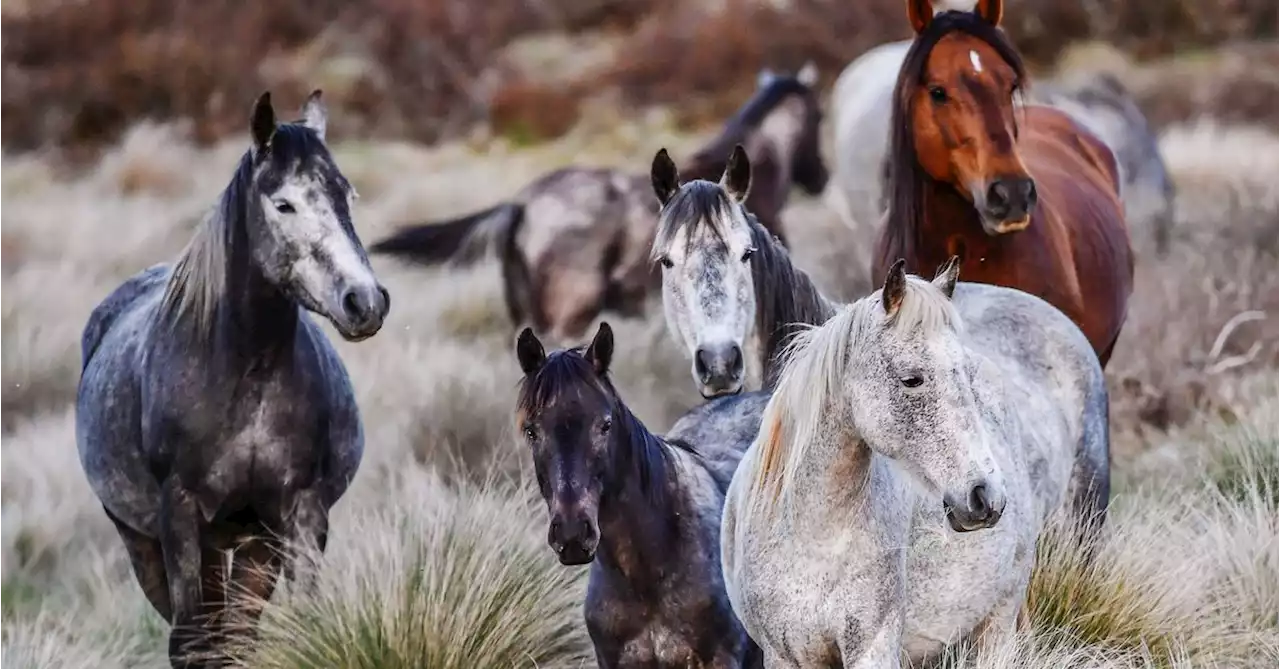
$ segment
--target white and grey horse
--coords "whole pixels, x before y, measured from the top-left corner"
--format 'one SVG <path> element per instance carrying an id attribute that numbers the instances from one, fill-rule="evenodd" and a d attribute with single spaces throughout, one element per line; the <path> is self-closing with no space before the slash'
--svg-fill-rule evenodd
<path id="1" fill-rule="evenodd" d="M 745 388 L 748 361 L 759 361 L 752 371 L 760 374 L 764 390 L 773 387 L 779 367 L 778 355 L 797 326 L 819 325 L 832 316 L 841 305 L 825 297 L 810 277 L 793 264 L 786 249 L 743 205 L 752 180 L 752 165 L 742 146 L 736 146 L 719 183 L 693 179 L 681 186 L 676 166 L 664 148 L 655 155 L 651 170 L 652 185 L 662 206 L 651 255 L 662 267 L 662 297 L 668 329 L 693 360 L 693 378 L 704 398 L 737 394 Z"/>
<path id="2" fill-rule="evenodd" d="M 778 384 L 764 412 L 759 435 L 741 461 L 727 492 L 721 538 L 723 569 L 730 601 L 748 632 L 762 649 L 767 667 L 898 667 L 904 655 L 913 662 L 935 658 L 949 643 L 970 637 L 987 644 L 1013 630 L 1032 570 L 1037 538 L 1050 514 L 1067 505 L 1095 523 L 1103 521 L 1108 493 L 1108 405 L 1103 373 L 1086 338 L 1066 316 L 1041 299 L 1016 290 L 981 284 L 956 284 L 958 265 L 953 258 L 931 282 L 904 273 L 902 260 L 893 265 L 881 290 L 844 308 L 825 324 L 796 335 Z"/>
<path id="3" fill-rule="evenodd" d="M 176 263 L 153 266 L 127 280 L 94 309 L 84 330 L 76 428 L 80 457 L 87 478 L 125 544 L 139 584 L 155 609 L 172 625 L 168 649 L 173 666 L 222 666 L 219 637 L 237 623 L 251 622 L 273 589 L 282 568 L 291 573 L 293 562 L 282 557 L 282 539 L 325 548 L 329 510 L 347 489 L 364 453 L 362 426 L 349 378 L 335 349 L 304 309 L 323 315 L 349 340 L 367 339 L 379 330 L 389 310 L 389 294 L 377 281 L 352 224 L 350 210 L 355 193 L 334 162 L 324 142 L 326 115 L 317 90 L 307 99 L 300 122 L 278 124 L 267 92 L 258 99 L 250 121 L 252 141 L 224 192 Z M 256 605 L 232 607 L 233 593 L 250 593 Z"/>
<path id="4" fill-rule="evenodd" d="M 1038 83 L 1025 92 L 1029 103 L 1058 107 L 1095 134 L 1112 149 L 1121 173 L 1121 197 L 1133 236 L 1151 238 L 1159 255 L 1166 251 L 1173 223 L 1175 194 L 1173 182 L 1158 148 L 1158 139 L 1130 92 L 1113 76 L 1104 72 L 1072 75 Z M 886 208 L 884 183 L 895 83 L 913 40 L 909 39 L 879 45 L 862 54 L 845 68 L 832 88 L 830 117 L 834 126 L 833 197 L 847 224 L 870 241 Z"/>

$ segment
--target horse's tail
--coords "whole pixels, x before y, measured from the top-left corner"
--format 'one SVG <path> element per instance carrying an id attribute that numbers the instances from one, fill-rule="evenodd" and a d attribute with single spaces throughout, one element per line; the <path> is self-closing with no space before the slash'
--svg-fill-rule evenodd
<path id="1" fill-rule="evenodd" d="M 511 216 L 509 224 L 496 235 L 496 244 L 502 275 L 504 296 L 510 319 L 514 328 L 531 321 L 535 328 L 540 331 L 545 331 L 546 326 L 538 300 L 538 287 L 535 283 L 533 274 L 518 244 L 518 233 L 524 222 L 522 207 L 515 215 Z"/>
<path id="2" fill-rule="evenodd" d="M 487 253 L 495 249 L 523 215 L 523 204 L 504 202 L 493 207 L 444 222 L 419 224 L 403 228 L 393 235 L 370 246 L 370 252 L 403 257 L 428 265 L 452 262 L 463 265 L 470 265 Z"/>

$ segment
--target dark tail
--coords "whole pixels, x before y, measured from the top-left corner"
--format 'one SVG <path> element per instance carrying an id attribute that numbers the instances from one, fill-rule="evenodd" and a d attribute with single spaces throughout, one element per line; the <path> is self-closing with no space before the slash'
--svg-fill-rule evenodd
<path id="1" fill-rule="evenodd" d="M 495 237 L 502 273 L 504 297 L 512 325 L 517 328 L 525 324 L 531 324 L 538 333 L 545 333 L 546 324 L 538 304 L 538 287 L 526 260 L 517 243 L 518 233 L 523 221 L 523 209 L 510 217 L 510 224 Z"/>
<path id="2" fill-rule="evenodd" d="M 395 234 L 372 245 L 370 252 L 398 256 L 429 265 L 451 262 L 464 265 L 471 264 L 487 253 L 497 248 L 523 213 L 523 205 L 507 202 L 482 211 L 440 223 L 428 223 L 405 227 Z"/>

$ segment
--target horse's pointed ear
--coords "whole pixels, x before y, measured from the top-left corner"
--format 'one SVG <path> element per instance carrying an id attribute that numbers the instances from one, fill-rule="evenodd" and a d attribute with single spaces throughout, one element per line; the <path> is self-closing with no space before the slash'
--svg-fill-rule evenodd
<path id="1" fill-rule="evenodd" d="M 677 167 L 665 148 L 661 148 L 654 157 L 651 168 L 651 178 L 653 189 L 661 204 L 665 206 L 679 188 L 679 179 Z"/>
<path id="2" fill-rule="evenodd" d="M 882 304 L 887 317 L 891 318 L 895 316 L 899 309 L 903 300 L 906 286 L 905 265 L 905 259 L 900 258 L 889 269 L 882 291 Z"/>
<path id="3" fill-rule="evenodd" d="M 749 157 L 741 144 L 737 144 L 729 158 L 725 171 L 722 177 L 721 184 L 738 203 L 744 202 L 748 196 L 751 184 L 751 166 Z"/>
<path id="4" fill-rule="evenodd" d="M 804 86 L 812 88 L 818 81 L 818 71 L 815 63 L 809 59 L 802 67 L 796 75 L 797 80 Z"/>
<path id="5" fill-rule="evenodd" d="M 322 93 L 321 89 L 316 89 L 307 98 L 302 108 L 302 125 L 314 131 L 321 141 L 325 140 L 327 120 L 327 109 L 322 99 Z"/>
<path id="6" fill-rule="evenodd" d="M 543 366 L 547 358 L 542 344 L 531 328 L 526 327 L 518 336 L 516 346 L 517 357 L 523 373 L 527 376 L 531 376 L 537 373 Z"/>
<path id="7" fill-rule="evenodd" d="M 907 9 L 908 17 L 912 27 L 917 34 L 922 33 L 933 20 L 933 5 L 931 0 L 907 0 Z"/>
<path id="8" fill-rule="evenodd" d="M 1001 22 L 1003 13 L 1003 0 L 978 0 L 975 6 L 974 12 L 985 21 L 993 26 L 999 26 Z"/>
<path id="9" fill-rule="evenodd" d="M 606 322 L 602 321 L 595 336 L 586 351 L 585 357 L 592 365 L 597 374 L 603 376 L 609 371 L 614 348 L 614 340 L 611 326 Z"/>
<path id="10" fill-rule="evenodd" d="M 261 94 L 255 104 L 251 117 L 250 127 L 256 153 L 268 147 L 277 129 L 275 113 L 271 103 L 270 91 Z"/>
<path id="11" fill-rule="evenodd" d="M 958 256 L 953 255 L 939 268 L 932 283 L 950 299 L 953 296 L 955 285 L 958 279 L 960 268 L 960 264 Z"/>

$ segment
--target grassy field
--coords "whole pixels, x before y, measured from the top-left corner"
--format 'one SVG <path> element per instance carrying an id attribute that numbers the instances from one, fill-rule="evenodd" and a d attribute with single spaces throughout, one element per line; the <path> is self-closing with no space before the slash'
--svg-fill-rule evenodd
<path id="1" fill-rule="evenodd" d="M 1273 128 L 1221 127 L 1209 121 L 1165 129 L 1161 145 L 1179 188 L 1177 225 L 1169 257 L 1157 260 L 1140 238 L 1136 287 L 1125 332 L 1109 368 L 1116 486 L 1109 528 L 1093 565 L 1083 565 L 1056 530 L 1045 537 L 1029 601 L 1030 625 L 1008 646 L 981 658 L 957 652 L 957 667 L 1272 667 L 1278 660 L 1277 369 L 1277 137 Z M 252 667 L 373 667 L 590 666 L 580 609 L 585 570 L 561 567 L 544 543 L 546 516 L 528 481 L 526 456 L 509 437 L 517 370 L 493 263 L 451 272 L 427 271 L 375 258 L 374 267 L 393 295 L 393 309 L 380 335 L 361 344 L 338 343 L 356 386 L 368 442 L 360 475 L 338 507 L 318 594 L 280 593 L 263 621 L 262 642 L 242 650 Z M 141 125 L 90 171 L 67 176 L 40 155 L 5 156 L 3 167 L 3 448 L 1 454 L 4 667 L 163 667 L 166 626 L 148 607 L 131 575 L 122 547 L 82 475 L 75 450 L 73 405 L 79 369 L 78 336 L 90 309 L 125 276 L 178 253 L 201 214 L 225 185 L 247 140 L 196 150 L 178 128 Z M 451 215 L 490 204 L 549 168 L 572 161 L 645 169 L 659 145 L 686 156 L 706 135 L 678 134 L 663 114 L 621 123 L 612 118 L 589 122 L 552 144 L 515 151 L 498 140 L 437 146 L 336 142 L 337 161 L 361 192 L 355 224 L 366 243 L 403 223 Z M 658 308 L 645 320 L 610 319 L 618 338 L 615 372 L 622 395 L 652 429 L 663 430 L 697 400 L 683 356 L 668 338 Z M 822 199 L 797 199 L 784 215 L 799 260 L 834 295 L 849 299 L 867 292 L 870 239 L 852 239 Z"/>

